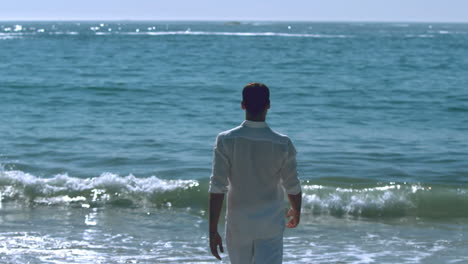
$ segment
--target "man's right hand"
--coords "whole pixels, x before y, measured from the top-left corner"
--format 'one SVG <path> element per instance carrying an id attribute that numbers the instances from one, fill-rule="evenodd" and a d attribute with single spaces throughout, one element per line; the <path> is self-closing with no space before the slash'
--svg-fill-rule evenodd
<path id="1" fill-rule="evenodd" d="M 222 244 L 222 239 L 217 231 L 212 233 L 210 231 L 210 247 L 212 255 L 216 257 L 217 259 L 221 260 L 221 258 L 219 255 L 217 247 L 219 246 L 221 252 L 224 253 L 223 247 Z"/>
<path id="2" fill-rule="evenodd" d="M 209 204 L 209 239 L 210 247 L 212 255 L 216 257 L 217 259 L 222 260 L 218 253 L 217 247 L 219 246 L 221 252 L 225 253 L 224 252 L 222 244 L 222 239 L 217 231 L 217 227 L 221 211 L 223 205 L 224 195 L 223 193 L 210 193 Z"/>

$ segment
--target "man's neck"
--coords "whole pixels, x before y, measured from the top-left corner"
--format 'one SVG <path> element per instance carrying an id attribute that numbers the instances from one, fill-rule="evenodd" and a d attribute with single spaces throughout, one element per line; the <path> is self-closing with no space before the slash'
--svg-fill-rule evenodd
<path id="1" fill-rule="evenodd" d="M 266 115 L 260 115 L 254 116 L 247 113 L 245 119 L 246 117 L 246 120 L 257 122 L 265 122 L 266 118 Z"/>

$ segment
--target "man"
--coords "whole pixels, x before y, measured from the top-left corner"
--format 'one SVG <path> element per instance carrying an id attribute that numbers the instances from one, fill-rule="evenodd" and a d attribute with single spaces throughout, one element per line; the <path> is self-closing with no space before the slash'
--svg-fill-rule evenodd
<path id="1" fill-rule="evenodd" d="M 242 94 L 243 98 L 241 105 L 245 112 L 246 120 L 239 126 L 230 130 L 220 133 L 217 137 L 214 149 L 213 169 L 209 185 L 210 199 L 209 232 L 211 253 L 219 260 L 218 248 L 223 252 L 222 240 L 218 232 L 217 227 L 225 195 L 227 192 L 226 237 L 228 253 L 232 264 L 271 264 L 282 263 L 283 251 L 283 233 L 285 225 L 284 196 L 283 187 L 287 192 L 291 208 L 286 215 L 291 218 L 287 224 L 288 228 L 294 228 L 299 224 L 301 211 L 301 187 L 297 176 L 296 163 L 296 151 L 290 139 L 286 136 L 272 131 L 265 122 L 267 112 L 270 107 L 269 92 L 268 87 L 260 83 L 250 83 L 244 87 Z"/>

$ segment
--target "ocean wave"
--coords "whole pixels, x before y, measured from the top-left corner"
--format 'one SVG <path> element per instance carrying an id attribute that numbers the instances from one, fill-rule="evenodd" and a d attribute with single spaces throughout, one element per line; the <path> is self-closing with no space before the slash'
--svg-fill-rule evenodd
<path id="1" fill-rule="evenodd" d="M 132 175 L 125 176 L 109 173 L 104 173 L 97 177 L 89 178 L 78 178 L 69 176 L 65 174 L 56 175 L 50 178 L 42 178 L 16 170 L 2 170 L 0 174 L 0 203 L 14 201 L 28 204 L 45 205 L 66 205 L 82 207 L 92 207 L 110 205 L 129 207 L 151 206 L 157 207 L 196 208 L 206 208 L 208 180 L 175 180 L 161 179 L 155 176 L 144 178 L 139 178 Z M 303 181 L 303 203 L 304 211 L 316 215 L 331 215 L 340 217 L 345 215 L 361 217 L 402 217 L 407 216 L 441 218 L 468 217 L 468 189 L 464 187 L 402 183 L 372 184 L 366 187 L 357 187 L 349 182 L 343 182 L 341 186 L 331 186 L 315 184 L 311 181 Z"/>
<path id="2" fill-rule="evenodd" d="M 432 38 L 435 36 L 431 34 L 408 34 L 406 35 L 405 36 L 405 37 L 410 38 Z"/>
<path id="3" fill-rule="evenodd" d="M 399 183 L 390 183 L 390 184 L 365 188 L 354 188 L 330 187 L 319 185 L 309 185 L 304 186 L 304 207 L 314 214 L 327 214 L 339 216 L 346 215 L 369 217 L 400 217 L 407 216 L 440 218 L 463 217 L 468 217 L 468 193 L 466 188 L 462 188 L 441 186 L 426 186 L 419 184 Z"/>
<path id="4" fill-rule="evenodd" d="M 0 33 L 0 40 L 10 39 L 19 38 L 21 37 L 21 34 L 19 33 Z"/>
<path id="5" fill-rule="evenodd" d="M 0 202 L 17 201 L 32 204 L 44 204 L 48 205 L 63 204 L 79 204 L 84 207 L 97 206 L 108 204 L 138 206 L 147 200 L 151 201 L 155 204 L 160 204 L 171 205 L 166 200 L 164 194 L 167 193 L 181 191 L 198 187 L 198 181 L 192 180 L 165 180 L 154 176 L 146 178 L 138 178 L 132 175 L 122 177 L 116 174 L 108 173 L 103 173 L 97 177 L 81 179 L 83 178 L 70 177 L 66 174 L 60 174 L 50 178 L 43 178 L 37 177 L 31 174 L 16 170 L 9 171 L 0 171 Z"/>
<path id="6" fill-rule="evenodd" d="M 170 31 L 148 32 L 122 32 L 119 34 L 134 35 L 151 35 L 155 36 L 174 35 L 197 35 L 220 36 L 267 36 L 288 37 L 294 37 L 317 38 L 347 38 L 352 36 L 344 35 L 338 35 L 316 34 L 309 34 L 287 33 L 265 32 L 221 32 L 199 31 L 192 31 L 186 30 L 188 31 Z"/>
<path id="7" fill-rule="evenodd" d="M 97 31 L 88 32 L 66 31 L 52 31 L 46 32 L 42 31 L 26 32 L 21 32 L 1 33 L 0 37 L 10 37 L 24 35 L 24 36 L 45 35 L 101 35 L 105 36 L 114 35 L 124 35 L 159 36 L 182 35 L 193 35 L 200 36 L 198 35 L 209 36 L 232 36 L 261 37 L 286 37 L 319 38 L 348 38 L 353 37 L 349 35 L 345 35 L 337 34 L 339 35 L 321 34 L 297 33 L 260 32 L 222 32 L 200 31 L 194 31 L 186 30 L 184 31 L 140 31 L 136 32 L 116 31 L 109 32 Z"/>

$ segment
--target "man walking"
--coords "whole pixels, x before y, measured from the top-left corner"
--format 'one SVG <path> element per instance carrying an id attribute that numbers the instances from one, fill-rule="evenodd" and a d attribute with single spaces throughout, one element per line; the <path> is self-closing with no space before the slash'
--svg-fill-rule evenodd
<path id="1" fill-rule="evenodd" d="M 268 87 L 260 83 L 250 83 L 244 87 L 242 94 L 243 98 L 241 105 L 245 112 L 246 120 L 239 126 L 230 130 L 220 133 L 217 137 L 214 149 L 213 168 L 209 186 L 210 198 L 209 232 L 211 253 L 219 260 L 218 248 L 223 252 L 222 240 L 217 228 L 225 194 L 227 194 L 226 229 L 226 238 L 228 253 L 232 264 L 271 264 L 282 263 L 283 251 L 283 233 L 285 226 L 284 201 L 284 190 L 286 191 L 291 207 L 286 215 L 291 218 L 287 224 L 288 228 L 294 228 L 299 224 L 301 211 L 301 187 L 297 176 L 296 163 L 296 151 L 290 139 L 286 136 L 275 132 L 269 128 L 265 121 L 267 112 L 270 107 L 269 92 Z"/>

